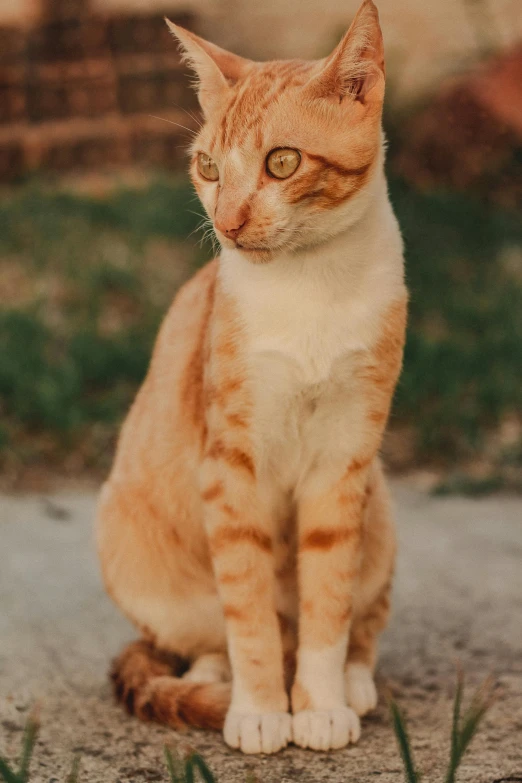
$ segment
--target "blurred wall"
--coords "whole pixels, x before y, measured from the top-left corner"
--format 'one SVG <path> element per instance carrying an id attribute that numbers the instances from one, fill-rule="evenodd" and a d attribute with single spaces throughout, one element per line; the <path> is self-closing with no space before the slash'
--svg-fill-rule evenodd
<path id="1" fill-rule="evenodd" d="M 0 25 L 25 25 L 29 24 L 38 16 L 40 8 L 39 0 L 0 0 Z"/>
<path id="2" fill-rule="evenodd" d="M 194 119 L 182 110 L 196 108 L 196 101 L 174 43 L 161 16 L 165 14 L 223 46 L 260 60 L 278 57 L 321 57 L 329 51 L 347 28 L 360 0 L 204 0 L 0 0 L 0 180 L 15 180 L 28 172 L 142 163 L 177 168 L 184 162 L 182 135 L 194 125 Z M 423 0 L 378 0 L 387 48 L 389 94 L 395 102 L 405 101 L 439 85 L 444 76 L 461 68 L 488 50 L 501 49 L 522 38 L 521 0 L 440 0 L 436 3 Z M 473 112 L 480 126 L 484 125 L 480 112 Z M 450 116 L 451 105 L 440 116 Z M 462 136 L 462 143 L 466 148 L 470 142 Z"/>
<path id="3" fill-rule="evenodd" d="M 404 100 L 434 86 L 446 75 L 461 67 L 471 58 L 476 57 L 482 44 L 503 48 L 522 38 L 522 0 L 510 0 L 378 0 L 387 49 L 389 73 L 392 77 L 395 97 Z M 349 23 L 359 4 L 358 0 L 230 0 L 91 0 L 91 9 L 111 13 L 150 13 L 170 10 L 191 11 L 200 17 L 200 29 L 212 40 L 258 59 L 282 57 L 318 57 L 328 51 Z M 0 0 L 0 24 L 18 23 L 33 20 L 44 0 Z M 69 0 L 56 0 L 66 5 Z"/>
<path id="4" fill-rule="evenodd" d="M 480 44 L 503 48 L 522 38 L 522 0 L 386 0 L 377 0 L 386 42 L 389 73 L 393 81 L 394 95 L 398 100 L 405 100 L 437 84 L 444 77 L 476 57 Z M 184 0 L 176 0 L 180 6 L 195 11 L 200 17 L 200 27 L 209 38 L 240 53 L 261 59 L 284 57 L 320 57 L 329 50 L 347 27 L 359 4 L 359 0 Z M 173 5 L 167 0 L 93 0 L 100 7 L 144 11 Z"/>

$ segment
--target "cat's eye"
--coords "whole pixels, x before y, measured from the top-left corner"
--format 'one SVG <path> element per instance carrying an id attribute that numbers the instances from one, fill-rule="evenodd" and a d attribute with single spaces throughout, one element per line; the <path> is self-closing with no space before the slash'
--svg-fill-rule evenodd
<path id="1" fill-rule="evenodd" d="M 197 156 L 197 166 L 199 174 L 205 179 L 211 181 L 217 181 L 219 178 L 219 171 L 216 164 L 207 154 L 200 152 Z"/>
<path id="2" fill-rule="evenodd" d="M 266 160 L 266 167 L 269 174 L 274 177 L 280 179 L 285 179 L 291 176 L 296 171 L 300 164 L 301 160 L 301 156 L 298 150 L 287 148 L 279 148 L 270 152 Z"/>

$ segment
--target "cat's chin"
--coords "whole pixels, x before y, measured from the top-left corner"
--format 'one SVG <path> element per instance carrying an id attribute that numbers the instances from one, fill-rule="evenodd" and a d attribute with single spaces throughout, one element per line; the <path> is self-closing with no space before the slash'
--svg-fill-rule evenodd
<path id="1" fill-rule="evenodd" d="M 236 248 L 239 253 L 248 261 L 255 264 L 266 264 L 273 260 L 275 253 L 275 251 L 268 249 L 254 248 L 250 248 L 242 246 L 237 246 Z"/>

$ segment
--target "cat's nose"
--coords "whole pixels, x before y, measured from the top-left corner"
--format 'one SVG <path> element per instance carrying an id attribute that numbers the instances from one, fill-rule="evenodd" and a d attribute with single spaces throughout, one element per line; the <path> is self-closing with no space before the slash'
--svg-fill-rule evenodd
<path id="1" fill-rule="evenodd" d="M 238 236 L 248 220 L 244 219 L 241 223 L 239 218 L 235 220 L 223 221 L 215 220 L 215 227 L 223 234 L 229 238 L 235 240 Z"/>

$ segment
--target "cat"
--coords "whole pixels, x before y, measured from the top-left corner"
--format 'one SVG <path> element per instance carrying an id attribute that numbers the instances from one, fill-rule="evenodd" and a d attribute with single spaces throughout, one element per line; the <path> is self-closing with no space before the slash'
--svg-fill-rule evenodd
<path id="1" fill-rule="evenodd" d="M 142 633 L 113 663 L 115 693 L 131 713 L 175 727 L 184 724 L 223 729 L 225 742 L 247 753 L 275 753 L 289 743 L 324 751 L 358 741 L 361 716 L 377 705 L 374 677 L 377 637 L 387 623 L 396 546 L 387 488 L 378 452 L 402 362 L 407 306 L 401 235 L 387 193 L 381 120 L 385 80 L 382 37 L 375 4 L 365 0 L 345 36 L 329 57 L 319 61 L 253 62 L 228 52 L 168 22 L 198 80 L 197 89 L 204 120 L 191 149 L 190 175 L 222 246 L 220 256 L 206 265 L 179 291 L 159 333 L 149 371 L 122 429 L 112 471 L 101 492 L 97 516 L 97 544 L 107 592 Z"/>

